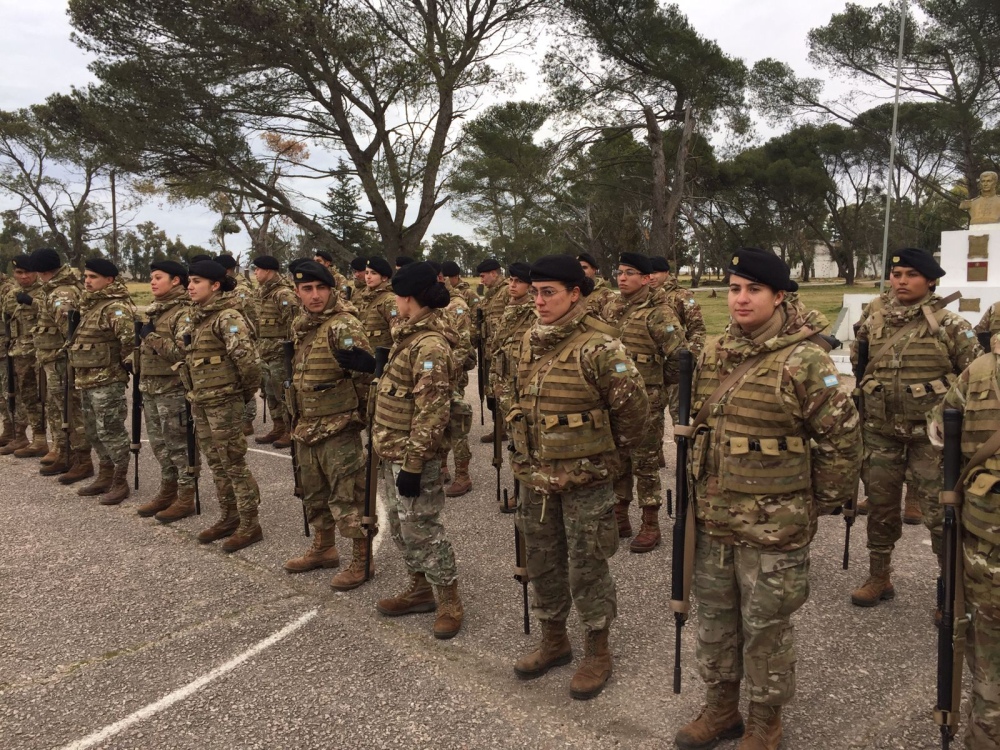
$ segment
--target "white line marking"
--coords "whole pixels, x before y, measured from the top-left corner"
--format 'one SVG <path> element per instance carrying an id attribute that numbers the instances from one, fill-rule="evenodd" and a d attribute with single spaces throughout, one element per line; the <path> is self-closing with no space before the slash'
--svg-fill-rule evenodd
<path id="1" fill-rule="evenodd" d="M 251 448 L 247 448 L 248 451 L 287 459 L 291 461 L 291 455 L 267 450 Z"/>
<path id="2" fill-rule="evenodd" d="M 318 609 L 313 609 L 241 654 L 186 685 L 124 718 L 84 738 L 65 746 L 60 750 L 84 750 L 95 746 L 135 724 L 152 716 L 189 697 L 213 681 L 233 670 L 266 649 L 282 640 L 305 625 L 318 614 Z"/>

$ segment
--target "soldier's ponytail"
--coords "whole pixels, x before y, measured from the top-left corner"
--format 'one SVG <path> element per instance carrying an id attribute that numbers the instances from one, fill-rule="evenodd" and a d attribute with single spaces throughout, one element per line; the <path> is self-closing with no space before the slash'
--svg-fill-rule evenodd
<path id="1" fill-rule="evenodd" d="M 227 276 L 220 280 L 220 290 L 223 292 L 232 292 L 236 288 L 237 284 L 235 277 Z"/>

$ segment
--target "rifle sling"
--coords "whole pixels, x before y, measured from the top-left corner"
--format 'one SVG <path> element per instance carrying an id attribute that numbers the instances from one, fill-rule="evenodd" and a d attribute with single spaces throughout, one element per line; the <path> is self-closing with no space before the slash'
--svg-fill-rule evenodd
<path id="1" fill-rule="evenodd" d="M 932 305 L 922 305 L 923 315 L 914 319 L 902 327 L 870 358 L 861 379 L 869 376 L 880 359 L 892 349 L 890 348 L 903 337 L 922 323 L 927 322 L 933 331 L 937 331 L 937 323 L 932 314 L 939 311 L 955 300 L 961 298 L 961 292 L 956 292 L 938 301 Z"/>
<path id="2" fill-rule="evenodd" d="M 734 369 L 707 398 L 693 420 L 687 425 L 679 425 L 674 427 L 674 435 L 690 439 L 696 431 L 709 417 L 712 407 L 717 403 L 728 393 L 735 388 L 751 369 L 772 352 L 762 352 L 746 360 Z"/>

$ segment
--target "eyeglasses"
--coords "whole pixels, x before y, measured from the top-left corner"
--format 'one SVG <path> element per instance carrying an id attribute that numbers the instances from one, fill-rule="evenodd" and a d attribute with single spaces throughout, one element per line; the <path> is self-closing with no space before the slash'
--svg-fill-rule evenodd
<path id="1" fill-rule="evenodd" d="M 539 296 L 546 300 L 550 299 L 562 292 L 569 291 L 564 288 L 548 288 L 533 290 L 533 293 L 536 298 Z"/>
<path id="2" fill-rule="evenodd" d="M 638 271 L 629 269 L 620 269 L 616 272 L 618 277 L 625 276 L 630 278 L 637 276 L 642 276 L 646 275 Z"/>

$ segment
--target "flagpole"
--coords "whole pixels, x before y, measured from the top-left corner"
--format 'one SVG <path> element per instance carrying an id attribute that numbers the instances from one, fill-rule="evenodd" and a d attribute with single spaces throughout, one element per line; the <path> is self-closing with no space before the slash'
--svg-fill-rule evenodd
<path id="1" fill-rule="evenodd" d="M 886 185 L 886 204 L 881 268 L 879 269 L 880 279 L 879 287 L 880 293 L 885 290 L 885 271 L 887 258 L 893 183 L 894 166 L 897 142 L 897 131 L 903 52 L 904 48 L 905 24 L 908 6 L 907 0 L 901 0 L 901 10 L 900 27 L 894 102 L 888 174 Z"/>

